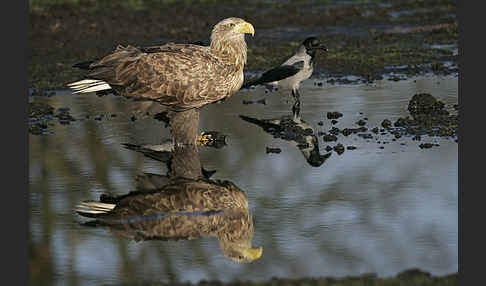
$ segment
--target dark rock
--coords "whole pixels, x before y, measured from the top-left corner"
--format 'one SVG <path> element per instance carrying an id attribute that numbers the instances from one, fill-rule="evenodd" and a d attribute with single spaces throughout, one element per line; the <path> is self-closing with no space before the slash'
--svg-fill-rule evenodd
<path id="1" fill-rule="evenodd" d="M 54 108 L 47 104 L 42 102 L 31 102 L 33 103 L 29 103 L 29 117 L 35 117 L 47 115 L 52 115 L 54 111 Z"/>
<path id="2" fill-rule="evenodd" d="M 368 133 L 363 133 L 365 134 L 359 134 L 357 135 L 365 139 L 371 139 L 373 138 L 372 134 Z"/>
<path id="3" fill-rule="evenodd" d="M 381 124 L 382 127 L 385 128 L 389 128 L 392 124 L 392 122 L 390 120 L 386 119 L 384 119 Z"/>
<path id="4" fill-rule="evenodd" d="M 353 133 L 352 129 L 346 128 L 344 129 L 343 129 L 341 133 L 345 136 L 347 136 Z"/>
<path id="5" fill-rule="evenodd" d="M 323 136 L 323 140 L 326 142 L 334 141 L 338 141 L 336 140 L 338 139 L 336 135 L 331 134 L 327 134 Z"/>
<path id="6" fill-rule="evenodd" d="M 408 106 L 408 110 L 412 116 L 419 114 L 426 114 L 431 115 L 431 114 L 447 112 L 448 111 L 443 110 L 445 104 L 436 99 L 430 94 L 424 93 L 419 94 L 415 94 L 410 101 Z"/>
<path id="7" fill-rule="evenodd" d="M 339 128 L 335 127 L 332 127 L 330 131 L 329 129 L 329 133 L 335 135 L 339 134 L 341 132 Z"/>
<path id="8" fill-rule="evenodd" d="M 343 144 L 339 143 L 335 146 L 334 146 L 333 150 L 339 155 L 342 155 L 340 154 L 344 153 L 345 149 Z"/>
<path id="9" fill-rule="evenodd" d="M 76 121 L 76 119 L 72 117 L 69 113 L 65 112 L 61 113 L 60 113 L 54 116 L 56 117 L 61 121 Z"/>
<path id="10" fill-rule="evenodd" d="M 281 153 L 282 150 L 280 148 L 276 148 L 266 147 L 266 151 L 267 155 L 269 153 L 277 153 L 275 154 Z"/>
<path id="11" fill-rule="evenodd" d="M 428 143 L 423 143 L 418 146 L 422 149 L 426 148 L 424 149 L 426 149 L 430 148 L 434 146 L 434 144 Z"/>
<path id="12" fill-rule="evenodd" d="M 343 116 L 343 114 L 339 112 L 328 112 L 327 114 L 327 118 L 330 119 L 337 119 Z"/>

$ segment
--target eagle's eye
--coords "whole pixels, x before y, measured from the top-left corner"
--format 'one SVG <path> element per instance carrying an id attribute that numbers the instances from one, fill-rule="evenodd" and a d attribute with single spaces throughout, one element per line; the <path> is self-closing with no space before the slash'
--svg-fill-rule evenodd
<path id="1" fill-rule="evenodd" d="M 231 27 L 233 27 L 237 24 L 233 23 L 230 23 L 229 26 Z"/>

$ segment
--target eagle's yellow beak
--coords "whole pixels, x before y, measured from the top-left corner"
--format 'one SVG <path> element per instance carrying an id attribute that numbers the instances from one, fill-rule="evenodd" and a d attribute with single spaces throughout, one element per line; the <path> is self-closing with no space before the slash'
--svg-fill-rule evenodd
<path id="1" fill-rule="evenodd" d="M 245 257 L 250 258 L 247 260 L 251 261 L 255 260 L 261 257 L 263 249 L 261 248 L 263 247 L 259 247 L 257 248 L 250 248 L 243 250 L 243 253 Z"/>
<path id="2" fill-rule="evenodd" d="M 242 23 L 237 24 L 234 29 L 238 32 L 241 33 L 248 33 L 254 36 L 255 31 L 253 25 L 250 23 L 246 22 L 242 22 Z"/>

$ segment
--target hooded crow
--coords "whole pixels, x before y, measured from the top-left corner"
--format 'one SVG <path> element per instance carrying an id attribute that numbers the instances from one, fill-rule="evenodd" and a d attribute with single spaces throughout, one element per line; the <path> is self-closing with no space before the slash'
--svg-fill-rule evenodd
<path id="1" fill-rule="evenodd" d="M 309 78 L 312 74 L 317 50 L 322 50 L 327 52 L 327 47 L 322 44 L 316 37 L 309 37 L 303 41 L 296 53 L 289 58 L 281 65 L 265 72 L 259 78 L 252 79 L 243 84 L 242 88 L 247 88 L 254 85 L 262 85 L 260 84 L 275 86 L 285 89 L 290 89 L 293 96 L 296 100 L 294 107 L 300 107 L 300 99 L 299 88 L 301 82 Z"/>

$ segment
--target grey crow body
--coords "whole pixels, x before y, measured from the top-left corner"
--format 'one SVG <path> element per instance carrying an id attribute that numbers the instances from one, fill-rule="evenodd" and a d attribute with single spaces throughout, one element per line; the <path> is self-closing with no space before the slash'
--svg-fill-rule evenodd
<path id="1" fill-rule="evenodd" d="M 314 62 L 317 50 L 327 51 L 327 48 L 315 37 L 310 37 L 305 39 L 295 54 L 288 59 L 281 65 L 265 72 L 258 78 L 250 80 L 243 84 L 242 88 L 247 88 L 254 85 L 262 85 L 260 84 L 276 86 L 282 89 L 290 89 L 293 96 L 296 100 L 297 107 L 300 106 L 300 96 L 299 91 L 300 83 L 310 77 L 313 72 Z"/>

